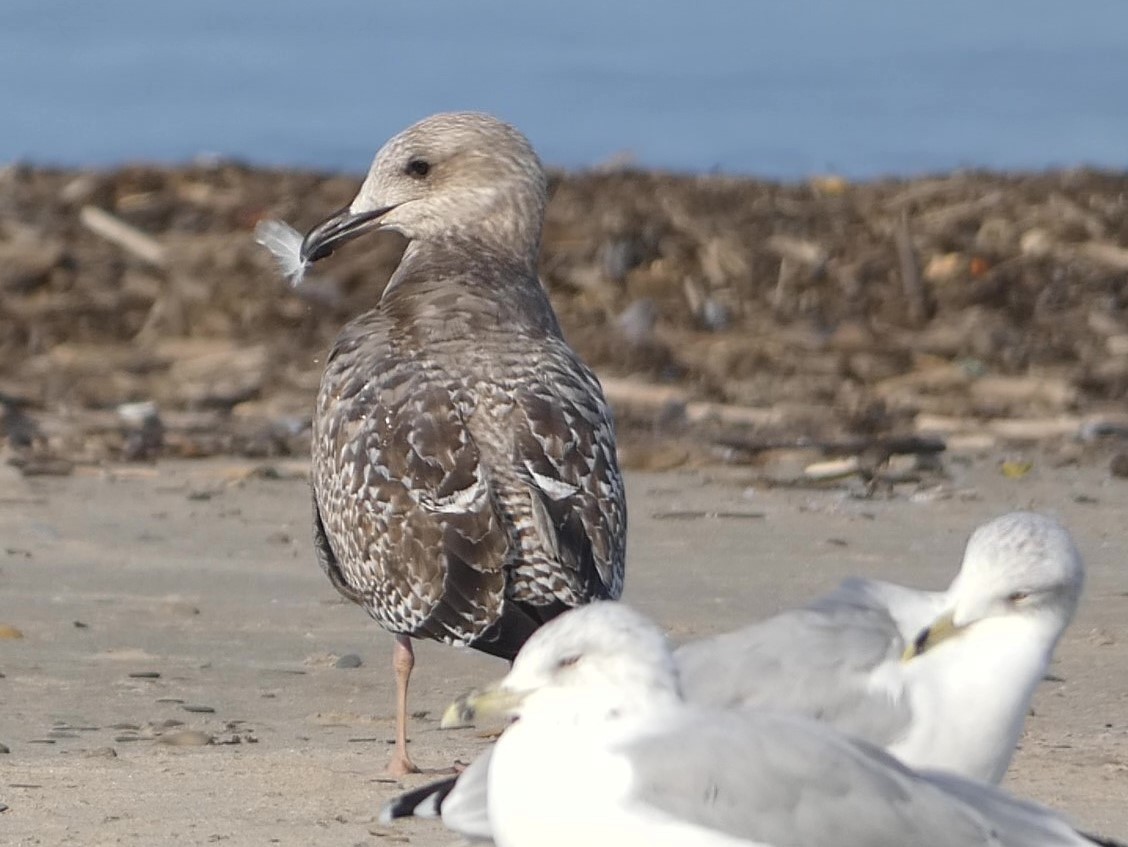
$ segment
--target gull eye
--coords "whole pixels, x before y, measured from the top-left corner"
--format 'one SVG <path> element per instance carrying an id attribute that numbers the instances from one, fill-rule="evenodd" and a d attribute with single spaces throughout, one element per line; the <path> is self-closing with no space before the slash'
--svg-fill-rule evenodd
<path id="1" fill-rule="evenodd" d="M 1030 595 L 1030 593 L 1026 591 L 1016 591 L 1007 596 L 1008 601 L 1016 604 L 1026 600 Z"/>
<path id="2" fill-rule="evenodd" d="M 426 177 L 430 170 L 430 165 L 426 160 L 416 158 L 410 160 L 405 168 L 405 172 L 410 176 L 421 179 Z"/>
<path id="3" fill-rule="evenodd" d="M 556 669 L 561 670 L 576 665 L 581 659 L 581 654 L 574 654 L 561 658 L 556 664 Z"/>

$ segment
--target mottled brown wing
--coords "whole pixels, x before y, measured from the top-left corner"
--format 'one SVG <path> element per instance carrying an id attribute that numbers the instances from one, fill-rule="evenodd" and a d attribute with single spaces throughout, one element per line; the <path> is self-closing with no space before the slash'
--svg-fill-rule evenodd
<path id="1" fill-rule="evenodd" d="M 314 488 L 321 516 L 344 582 L 360 596 L 371 614 L 388 630 L 460 644 L 471 642 L 497 620 L 504 595 L 505 566 L 510 540 L 496 512 L 486 468 L 464 421 L 473 409 L 472 397 L 447 376 L 395 355 L 387 345 L 371 343 L 372 327 L 366 328 L 369 343 L 359 344 L 344 333 L 331 357 L 322 383 L 314 429 Z"/>
<path id="2" fill-rule="evenodd" d="M 522 386 L 515 395 L 519 409 L 516 431 L 519 474 L 535 494 L 532 519 L 544 541 L 548 557 L 556 559 L 555 574 L 545 575 L 543 566 L 532 560 L 517 563 L 509 591 L 516 599 L 532 599 L 548 584 L 566 583 L 568 595 L 561 598 L 570 606 L 596 599 L 619 599 L 623 588 L 627 515 L 624 486 L 617 461 L 613 421 L 596 376 L 560 341 L 541 364 L 539 378 Z"/>
<path id="3" fill-rule="evenodd" d="M 355 590 L 346 580 L 328 537 L 321 516 L 315 495 L 313 501 L 313 536 L 315 553 L 320 567 L 329 579 L 332 585 L 345 597 L 355 603 L 364 605 L 364 597 Z"/>

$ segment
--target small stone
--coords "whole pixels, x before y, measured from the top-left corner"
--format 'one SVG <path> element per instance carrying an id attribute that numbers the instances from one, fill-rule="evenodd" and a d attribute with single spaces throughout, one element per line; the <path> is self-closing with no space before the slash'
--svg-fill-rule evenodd
<path id="1" fill-rule="evenodd" d="M 700 312 L 698 317 L 704 327 L 711 331 L 718 332 L 728 328 L 732 319 L 731 313 L 726 305 L 711 297 L 706 297 L 702 303 Z"/>
<path id="2" fill-rule="evenodd" d="M 1053 237 L 1046 230 L 1039 228 L 1033 228 L 1023 233 L 1019 240 L 1019 247 L 1022 254 L 1032 258 L 1039 258 L 1047 256 L 1054 251 Z"/>
<path id="3" fill-rule="evenodd" d="M 632 302 L 615 320 L 628 341 L 636 344 L 640 344 L 648 340 L 652 335 L 659 316 L 659 309 L 652 298 L 642 298 Z"/>
<path id="4" fill-rule="evenodd" d="M 0 639 L 5 640 L 9 640 L 22 639 L 24 636 L 21 630 L 16 627 L 9 624 L 0 624 Z"/>
<path id="5" fill-rule="evenodd" d="M 193 617 L 200 614 L 200 609 L 191 603 L 179 600 L 168 600 L 163 605 L 163 611 L 168 614 L 180 617 Z"/>
<path id="6" fill-rule="evenodd" d="M 10 748 L 6 745 L 0 742 L 0 754 L 10 754 Z"/>
<path id="7" fill-rule="evenodd" d="M 923 274 L 927 281 L 935 283 L 946 282 L 953 279 L 963 271 L 966 266 L 966 261 L 963 255 L 958 253 L 947 253 L 932 256 L 925 266 Z"/>
<path id="8" fill-rule="evenodd" d="M 90 626 L 84 622 L 77 620 L 73 621 L 73 626 L 78 629 L 86 629 Z"/>
<path id="9" fill-rule="evenodd" d="M 204 705 L 185 704 L 181 706 L 183 710 L 194 713 L 214 713 L 216 710 L 212 707 Z"/>
<path id="10" fill-rule="evenodd" d="M 335 667 L 342 669 L 354 669 L 362 666 L 363 662 L 359 655 L 350 653 L 342 656 L 335 661 Z"/>
<path id="11" fill-rule="evenodd" d="M 196 730 L 184 730 L 160 736 L 158 743 L 171 746 L 207 746 L 214 742 L 213 736 L 205 732 Z"/>
<path id="12" fill-rule="evenodd" d="M 140 672 L 132 672 L 127 675 L 131 678 L 140 679 L 158 679 L 162 676 L 159 672 L 153 671 L 142 671 Z"/>

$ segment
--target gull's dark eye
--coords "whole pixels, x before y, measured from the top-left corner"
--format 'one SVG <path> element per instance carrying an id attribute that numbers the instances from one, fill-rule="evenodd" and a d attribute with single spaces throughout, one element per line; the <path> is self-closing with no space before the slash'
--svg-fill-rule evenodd
<path id="1" fill-rule="evenodd" d="M 581 657 L 578 653 L 561 658 L 556 665 L 557 671 L 574 665 L 580 661 Z"/>
<path id="2" fill-rule="evenodd" d="M 1028 591 L 1017 591 L 1008 595 L 1008 600 L 1013 603 L 1017 603 L 1026 600 L 1030 596 Z"/>
<path id="3" fill-rule="evenodd" d="M 416 158 L 409 161 L 405 170 L 408 175 L 417 178 L 423 178 L 427 176 L 430 170 L 430 164 L 425 160 Z"/>

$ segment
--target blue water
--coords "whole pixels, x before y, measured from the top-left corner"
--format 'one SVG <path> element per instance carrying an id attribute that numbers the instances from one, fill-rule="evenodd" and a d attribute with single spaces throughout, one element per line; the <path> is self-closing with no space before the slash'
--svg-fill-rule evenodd
<path id="1" fill-rule="evenodd" d="M 100 166 L 138 159 L 174 162 L 211 154 L 263 163 L 361 171 L 384 138 L 434 110 L 476 108 L 494 112 L 525 129 L 548 163 L 572 167 L 591 166 L 625 151 L 643 165 L 695 171 L 716 169 L 785 178 L 832 170 L 852 177 L 929 172 L 961 166 L 1036 168 L 1082 164 L 1128 168 L 1128 0 L 693 0 L 570 0 L 554 4 L 515 0 L 183 0 L 0 0 L 0 160 Z"/>

